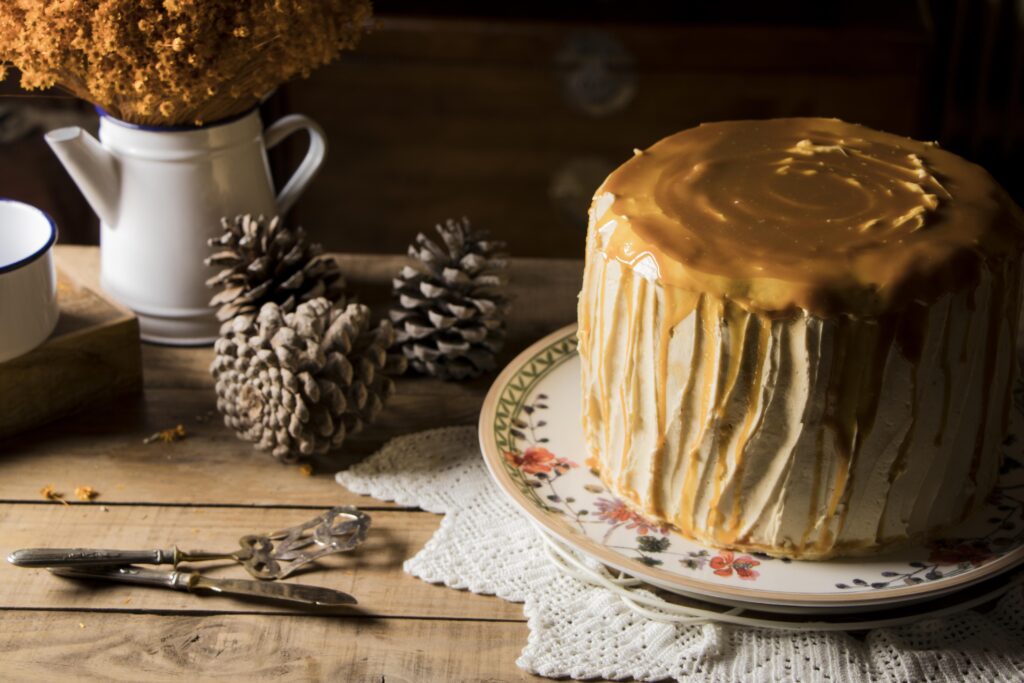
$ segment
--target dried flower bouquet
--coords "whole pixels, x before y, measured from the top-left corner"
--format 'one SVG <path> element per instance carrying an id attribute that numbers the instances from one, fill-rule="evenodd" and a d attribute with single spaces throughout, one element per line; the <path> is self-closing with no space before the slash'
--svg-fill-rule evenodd
<path id="1" fill-rule="evenodd" d="M 11 64 L 22 72 L 21 85 L 28 90 L 59 86 L 128 122 L 149 125 L 197 125 L 235 115 L 249 109 L 283 83 L 333 60 L 341 51 L 354 48 L 372 16 L 370 0 L 3 0 L 0 4 L 0 79 Z"/>

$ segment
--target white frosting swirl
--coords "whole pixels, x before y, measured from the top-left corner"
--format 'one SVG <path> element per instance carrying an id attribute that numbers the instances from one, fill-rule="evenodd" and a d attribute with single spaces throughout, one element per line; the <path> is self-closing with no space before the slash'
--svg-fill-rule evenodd
<path id="1" fill-rule="evenodd" d="M 1019 272 L 984 272 L 976 289 L 946 294 L 930 305 L 920 307 L 905 329 L 920 333 L 909 337 L 881 320 L 824 319 L 808 314 L 770 320 L 713 296 L 689 294 L 638 275 L 634 269 L 599 253 L 592 229 L 580 307 L 580 352 L 582 364 L 583 424 L 593 462 L 613 491 L 646 515 L 669 522 L 686 534 L 709 544 L 811 559 L 866 551 L 957 522 L 983 499 L 994 483 L 1000 459 L 999 448 L 1009 407 Z"/>

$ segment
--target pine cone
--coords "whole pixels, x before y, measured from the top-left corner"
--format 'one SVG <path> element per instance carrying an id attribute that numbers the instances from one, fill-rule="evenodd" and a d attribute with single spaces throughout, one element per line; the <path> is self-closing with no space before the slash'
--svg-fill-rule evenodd
<path id="1" fill-rule="evenodd" d="M 414 369 L 439 378 L 460 380 L 475 377 L 496 367 L 495 356 L 504 342 L 507 301 L 501 292 L 506 281 L 503 272 L 507 263 L 501 258 L 505 243 L 487 240 L 487 233 L 472 230 L 467 218 L 436 226 L 444 245 L 440 246 L 420 232 L 407 254 L 416 261 L 404 268 L 393 281 L 393 291 L 398 303 L 389 313 L 395 325 L 398 344 Z"/>
<path id="2" fill-rule="evenodd" d="M 273 302 L 262 305 L 257 317 L 242 315 L 232 319 L 229 330 L 217 341 L 211 371 L 216 382 L 217 406 L 228 424 L 241 438 L 255 442 L 257 447 L 286 462 L 339 447 L 348 434 L 357 432 L 377 415 L 395 386 L 387 374 L 405 370 L 405 358 L 386 352 L 394 340 L 392 325 L 386 320 L 371 329 L 369 308 L 355 303 L 341 309 L 322 297 L 298 305 L 292 314 Z"/>
<path id="3" fill-rule="evenodd" d="M 297 304 L 322 296 L 342 306 L 345 281 L 333 258 L 322 256 L 323 250 L 320 244 L 308 242 L 305 231 L 300 227 L 293 230 L 283 227 L 280 218 L 275 216 L 268 223 L 263 216 L 254 217 L 245 213 L 230 220 L 222 218 L 223 233 L 220 237 L 209 240 L 209 246 L 224 248 L 205 260 L 206 265 L 225 267 L 220 273 L 207 280 L 207 286 L 223 288 L 211 301 L 211 306 L 218 306 L 217 317 L 222 323 L 238 315 L 254 316 L 266 302 L 275 302 L 286 312 L 294 311 Z"/>

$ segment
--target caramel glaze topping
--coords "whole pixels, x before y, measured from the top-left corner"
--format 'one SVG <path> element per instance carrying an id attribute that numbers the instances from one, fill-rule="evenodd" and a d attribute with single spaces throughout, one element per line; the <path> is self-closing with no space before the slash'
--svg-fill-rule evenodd
<path id="1" fill-rule="evenodd" d="M 780 317 L 802 309 L 822 317 L 845 314 L 874 315 L 901 310 L 913 302 L 928 303 L 943 293 L 975 285 L 982 265 L 1018 255 L 1024 243 L 1024 219 L 1019 209 L 984 169 L 936 146 L 834 119 L 793 118 L 710 123 L 675 134 L 636 154 L 608 177 L 596 194 L 591 212 L 603 252 L 666 284 L 729 298 L 750 311 Z"/>

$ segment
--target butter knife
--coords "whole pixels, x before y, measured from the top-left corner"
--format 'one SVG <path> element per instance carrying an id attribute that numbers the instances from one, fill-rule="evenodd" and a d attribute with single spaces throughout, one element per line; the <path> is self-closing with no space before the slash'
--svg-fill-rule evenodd
<path id="1" fill-rule="evenodd" d="M 55 575 L 72 578 L 108 580 L 125 583 L 160 587 L 200 594 L 219 594 L 233 596 L 255 597 L 314 606 L 356 605 L 356 599 L 347 593 L 317 586 L 250 580 L 213 578 L 203 576 L 195 572 L 163 571 L 129 565 L 114 567 L 57 567 L 48 569 Z"/>

